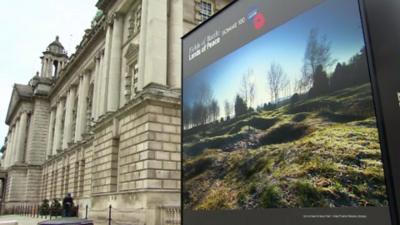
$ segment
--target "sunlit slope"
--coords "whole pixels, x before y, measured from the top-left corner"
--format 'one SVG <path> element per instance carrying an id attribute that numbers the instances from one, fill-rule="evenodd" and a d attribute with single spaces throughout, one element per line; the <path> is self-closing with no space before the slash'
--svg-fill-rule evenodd
<path id="1" fill-rule="evenodd" d="M 202 210 L 251 208 L 300 207 L 387 206 L 381 157 L 369 84 L 337 91 L 332 94 L 311 99 L 301 96 L 297 102 L 289 100 L 274 110 L 254 112 L 227 121 L 195 128 L 184 132 L 184 203 L 186 208 Z"/>

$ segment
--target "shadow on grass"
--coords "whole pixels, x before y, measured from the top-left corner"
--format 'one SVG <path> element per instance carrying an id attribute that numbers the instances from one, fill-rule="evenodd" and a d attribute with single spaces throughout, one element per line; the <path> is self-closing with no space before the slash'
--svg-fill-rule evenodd
<path id="1" fill-rule="evenodd" d="M 326 111 L 322 111 L 324 112 L 320 112 L 319 115 L 320 116 L 326 120 L 337 123 L 347 123 L 349 122 L 358 121 L 366 119 L 366 117 L 365 116 L 357 115 L 352 115 L 338 114 Z"/>
<path id="2" fill-rule="evenodd" d="M 280 126 L 272 130 L 260 138 L 260 144 L 263 145 L 276 144 L 285 143 L 297 140 L 309 134 L 308 126 L 307 126 L 303 124 L 288 123 Z"/>

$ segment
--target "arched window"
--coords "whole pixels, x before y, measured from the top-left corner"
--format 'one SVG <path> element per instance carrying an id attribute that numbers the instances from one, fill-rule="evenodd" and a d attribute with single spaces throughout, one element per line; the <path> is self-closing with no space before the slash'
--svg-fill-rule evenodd
<path id="1" fill-rule="evenodd" d="M 58 72 L 59 69 L 59 62 L 58 60 L 54 60 L 53 63 L 53 72 L 52 76 L 55 77 L 59 76 L 58 75 L 59 70 Z"/>

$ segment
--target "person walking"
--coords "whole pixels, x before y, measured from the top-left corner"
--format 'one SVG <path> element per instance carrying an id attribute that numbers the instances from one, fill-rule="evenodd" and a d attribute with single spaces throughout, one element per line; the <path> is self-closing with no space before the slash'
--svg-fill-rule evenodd
<path id="1" fill-rule="evenodd" d="M 64 217 L 70 217 L 72 216 L 73 202 L 73 198 L 72 198 L 70 193 L 67 193 L 66 197 L 63 200 L 63 205 Z"/>

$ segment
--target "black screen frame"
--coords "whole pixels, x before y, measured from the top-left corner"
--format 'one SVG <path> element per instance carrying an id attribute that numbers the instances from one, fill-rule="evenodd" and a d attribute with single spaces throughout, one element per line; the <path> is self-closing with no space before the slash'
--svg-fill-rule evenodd
<path id="1" fill-rule="evenodd" d="M 376 114 L 382 152 L 382 159 L 384 167 L 388 197 L 391 214 L 392 224 L 399 225 L 400 223 L 399 217 L 400 211 L 399 207 L 400 203 L 399 193 L 400 187 L 400 165 L 396 163 L 396 159 L 400 159 L 400 153 L 397 149 L 400 145 L 400 139 L 395 137 L 399 132 L 400 122 L 399 116 L 400 112 L 399 103 L 395 97 L 400 88 L 400 76 L 396 78 L 395 74 L 400 72 L 400 63 L 397 65 L 387 59 L 400 57 L 400 44 L 395 41 L 400 39 L 400 35 L 395 33 L 400 31 L 400 2 L 393 0 L 383 0 L 379 1 L 369 0 L 359 0 L 361 11 L 362 21 L 369 65 L 372 82 L 374 103 L 376 104 Z M 394 95 L 394 97 L 389 96 Z"/>
<path id="2" fill-rule="evenodd" d="M 400 132 L 400 99 L 395 98 L 400 91 L 400 1 L 392 0 L 358 0 L 359 5 L 364 38 L 366 47 L 368 64 L 370 75 L 373 99 L 375 110 L 385 178 L 392 225 L 400 225 L 400 163 L 396 164 L 396 159 L 400 159 L 400 151 L 395 148 L 400 148 L 400 137 L 396 138 L 396 134 Z M 229 4 L 202 23 L 181 37 L 181 81 L 183 84 L 184 74 L 184 49 L 183 44 L 184 40 L 194 32 L 205 25 L 240 0 L 232 0 Z M 183 163 L 181 163 L 181 224 L 185 225 L 184 216 L 183 193 Z M 398 66 L 393 62 L 386 62 L 384 58 L 391 57 L 399 57 Z M 181 146 L 183 143 L 183 116 L 181 116 Z M 183 99 L 183 85 L 181 85 L 181 96 Z M 181 103 L 181 112 L 183 112 L 183 103 Z M 181 157 L 183 161 L 183 151 L 181 151 Z M 398 78 L 392 75 L 398 73 Z M 397 35 L 395 28 L 397 28 Z"/>

